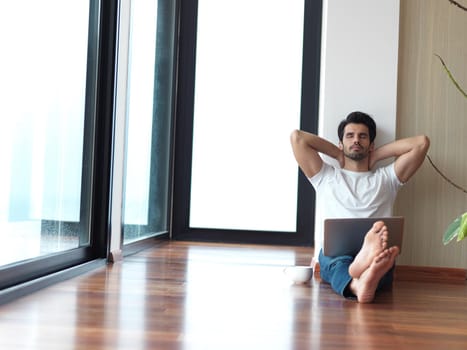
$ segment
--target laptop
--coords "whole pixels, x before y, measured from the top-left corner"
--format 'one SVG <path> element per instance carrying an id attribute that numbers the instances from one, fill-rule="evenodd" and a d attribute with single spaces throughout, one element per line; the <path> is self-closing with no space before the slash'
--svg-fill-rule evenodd
<path id="1" fill-rule="evenodd" d="M 395 217 L 373 218 L 341 218 L 325 219 L 324 224 L 324 234 L 323 255 L 333 257 L 347 255 L 356 256 L 362 246 L 366 234 L 376 221 L 383 220 L 388 229 L 389 234 L 388 241 L 388 247 L 396 245 L 402 250 L 402 244 L 404 221 L 404 217 L 394 216 Z"/>

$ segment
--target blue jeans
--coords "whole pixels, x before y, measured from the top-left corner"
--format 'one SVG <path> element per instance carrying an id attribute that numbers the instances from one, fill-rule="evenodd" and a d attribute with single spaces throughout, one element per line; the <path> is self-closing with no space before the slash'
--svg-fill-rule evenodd
<path id="1" fill-rule="evenodd" d="M 321 279 L 330 284 L 333 290 L 337 293 L 347 298 L 356 298 L 349 289 L 348 287 L 352 279 L 348 271 L 350 265 L 353 261 L 355 257 L 349 256 L 329 257 L 324 255 L 321 249 L 319 256 L 320 273 Z M 382 278 L 378 284 L 377 291 L 392 285 L 393 279 L 394 265 Z"/>

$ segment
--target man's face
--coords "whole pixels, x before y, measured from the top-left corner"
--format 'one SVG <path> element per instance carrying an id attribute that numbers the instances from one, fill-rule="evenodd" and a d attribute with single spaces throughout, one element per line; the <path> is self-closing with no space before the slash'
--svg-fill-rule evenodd
<path id="1" fill-rule="evenodd" d="M 373 143 L 370 142 L 369 131 L 367 126 L 363 124 L 350 123 L 344 128 L 344 132 L 342 141 L 339 145 L 343 152 L 346 157 L 356 161 L 361 160 L 366 158 L 373 149 Z"/>

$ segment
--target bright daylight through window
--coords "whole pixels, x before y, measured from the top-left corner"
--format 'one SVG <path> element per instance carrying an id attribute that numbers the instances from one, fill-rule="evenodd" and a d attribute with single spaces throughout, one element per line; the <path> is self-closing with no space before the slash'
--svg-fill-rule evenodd
<path id="1" fill-rule="evenodd" d="M 289 137 L 291 131 L 300 125 L 304 8 L 304 1 L 272 0 L 199 0 L 198 23 L 193 143 L 193 158 L 190 221 L 190 227 L 201 228 L 241 229 L 294 232 L 296 228 L 297 196 L 297 167 L 291 152 Z"/>
<path id="2" fill-rule="evenodd" d="M 2 166 L 0 177 L 0 266 L 77 247 L 88 243 L 89 237 L 83 237 L 89 230 L 83 218 L 87 216 L 86 205 L 82 206 L 83 143 L 89 12 L 89 2 L 56 0 L 32 1 L 5 1 L 0 6 L 0 44 L 2 51 L 0 58 L 0 99 L 2 112 L 0 134 L 0 162 Z"/>

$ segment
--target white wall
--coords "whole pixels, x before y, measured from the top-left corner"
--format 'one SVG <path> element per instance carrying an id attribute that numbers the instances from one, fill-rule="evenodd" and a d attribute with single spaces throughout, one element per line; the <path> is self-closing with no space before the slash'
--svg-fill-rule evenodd
<path id="1" fill-rule="evenodd" d="M 320 112 L 319 119 L 319 134 L 334 143 L 338 143 L 337 130 L 338 123 L 350 112 L 358 110 L 368 113 L 375 119 L 378 127 L 376 142 L 377 146 L 394 140 L 396 128 L 397 68 L 398 64 L 399 0 L 323 0 L 323 24 L 321 70 Z M 316 231 L 321 230 L 322 223 L 317 220 Z M 319 252 L 319 243 L 317 242 L 315 252 Z"/>

